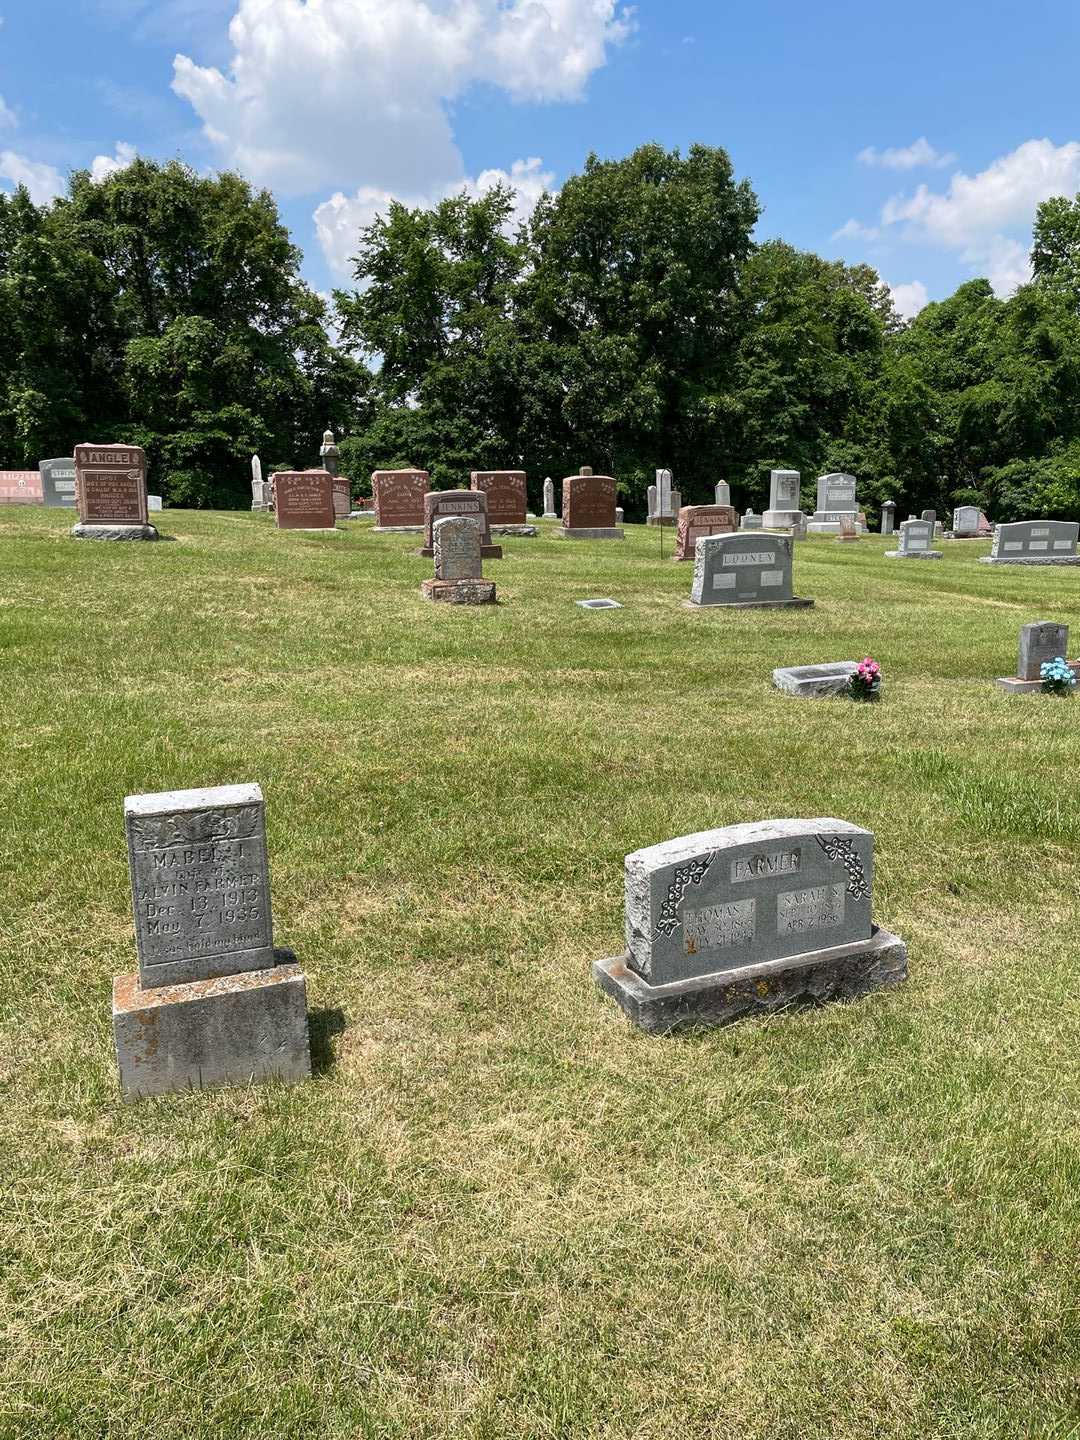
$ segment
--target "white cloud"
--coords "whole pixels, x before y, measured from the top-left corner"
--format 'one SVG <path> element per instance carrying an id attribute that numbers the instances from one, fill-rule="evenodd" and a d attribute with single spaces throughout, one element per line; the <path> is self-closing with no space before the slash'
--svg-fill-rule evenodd
<path id="1" fill-rule="evenodd" d="M 15 128 L 17 125 L 17 118 L 14 111 L 7 105 L 2 96 L 0 96 L 0 127 L 7 128 Z"/>
<path id="2" fill-rule="evenodd" d="M 515 204 L 507 225 L 508 232 L 514 233 L 519 223 L 527 219 L 541 194 L 553 188 L 554 174 L 543 170 L 540 158 L 514 161 L 510 170 L 487 169 L 474 179 L 464 178 L 429 192 L 402 193 L 372 186 L 363 186 L 350 198 L 339 190 L 316 208 L 314 217 L 318 239 L 331 269 L 343 277 L 352 277 L 351 259 L 356 254 L 359 231 L 387 210 L 393 198 L 409 206 L 429 206 L 448 196 L 462 191 L 476 198 L 501 183 L 515 190 Z"/>
<path id="3" fill-rule="evenodd" d="M 878 228 L 864 225 L 855 218 L 849 218 L 842 226 L 833 233 L 832 239 L 859 239 L 867 241 L 877 241 L 880 237 L 881 233 Z"/>
<path id="4" fill-rule="evenodd" d="M 129 166 L 136 158 L 136 148 L 127 142 L 119 141 L 116 145 L 116 156 L 96 155 L 90 164 L 91 178 L 94 183 L 99 183 Z"/>
<path id="5" fill-rule="evenodd" d="M 944 168 L 956 161 L 955 154 L 939 152 L 924 135 L 907 147 L 879 150 L 872 146 L 864 148 L 857 157 L 859 163 L 867 166 L 905 171 L 917 168 Z"/>
<path id="6" fill-rule="evenodd" d="M 33 161 L 11 150 L 0 151 L 0 179 L 7 180 L 16 186 L 25 185 L 33 202 L 38 205 L 47 204 L 65 192 L 66 186 L 64 178 L 59 171 L 49 164 Z"/>
<path id="7" fill-rule="evenodd" d="M 898 314 L 907 319 L 912 319 L 930 302 L 927 287 L 920 280 L 889 286 L 894 306 Z"/>
<path id="8" fill-rule="evenodd" d="M 884 205 L 877 231 L 851 220 L 835 234 L 839 237 L 863 238 L 891 234 L 909 242 L 957 253 L 974 274 L 987 275 L 997 295 L 1007 295 L 1030 278 L 1029 249 L 1030 228 L 1038 205 L 1054 196 L 1071 196 L 1080 191 L 1080 141 L 1055 145 L 1048 139 L 1032 139 L 991 163 L 987 168 L 973 176 L 957 171 L 945 190 L 934 191 L 923 182 L 912 194 L 892 196 Z"/>
<path id="9" fill-rule="evenodd" d="M 462 180 L 464 170 L 445 107 L 475 84 L 492 85 L 523 101 L 579 100 L 590 75 L 606 62 L 608 49 L 628 36 L 633 21 L 617 0 L 305 0 L 241 0 L 228 32 L 233 52 L 227 74 L 177 54 L 172 89 L 192 104 L 221 157 L 257 182 L 298 195 L 340 186 L 341 192 L 385 191 L 402 197 L 429 194 Z"/>

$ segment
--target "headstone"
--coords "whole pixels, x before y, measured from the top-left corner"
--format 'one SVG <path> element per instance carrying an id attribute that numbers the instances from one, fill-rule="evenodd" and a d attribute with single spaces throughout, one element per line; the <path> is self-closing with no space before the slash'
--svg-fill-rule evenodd
<path id="1" fill-rule="evenodd" d="M 536 527 L 527 523 L 527 479 L 525 471 L 502 471 L 498 472 L 470 472 L 470 489 L 483 492 L 487 495 L 489 524 L 492 532 L 528 537 L 537 535 Z"/>
<path id="2" fill-rule="evenodd" d="M 1044 520 L 1040 521 L 1024 521 L 998 525 L 994 531 L 991 555 L 979 557 L 981 563 L 1035 566 L 1077 566 L 1080 562 L 1077 552 L 1078 522 Z"/>
<path id="3" fill-rule="evenodd" d="M 987 538 L 992 534 L 992 528 L 983 511 L 975 506 L 960 506 L 954 509 L 952 525 L 954 539 Z"/>
<path id="4" fill-rule="evenodd" d="M 475 604 L 494 603 L 496 599 L 495 583 L 482 578 L 482 528 L 473 517 L 461 514 L 452 514 L 435 519 L 433 525 L 433 553 L 435 576 L 422 582 L 421 593 L 428 600 L 459 604 Z"/>
<path id="5" fill-rule="evenodd" d="M 747 530 L 753 529 L 758 530 L 763 528 L 762 516 L 755 514 L 752 509 L 746 511 L 742 517 L 740 524 L 740 528 Z"/>
<path id="6" fill-rule="evenodd" d="M 881 506 L 881 528 L 880 532 L 884 537 L 893 534 L 895 530 L 896 503 L 888 499 Z"/>
<path id="7" fill-rule="evenodd" d="M 680 493 L 674 490 L 672 472 L 668 469 L 657 469 L 655 473 L 655 484 L 649 487 L 649 512 L 646 522 L 651 526 L 674 526 L 681 501 Z"/>
<path id="8" fill-rule="evenodd" d="M 801 698 L 829 698 L 848 694 L 851 677 L 858 671 L 858 663 L 854 661 L 843 661 L 773 669 L 772 677 L 774 685 L 785 693 Z"/>
<path id="9" fill-rule="evenodd" d="M 276 524 L 279 529 L 332 530 L 336 529 L 336 514 L 333 489 L 333 477 L 326 470 L 306 470 L 302 471 L 279 471 L 274 475 Z"/>
<path id="10" fill-rule="evenodd" d="M 267 497 L 263 479 L 260 457 L 256 454 L 251 456 L 252 488 L 252 498 L 251 507 L 253 511 L 261 511 L 267 508 Z"/>
<path id="11" fill-rule="evenodd" d="M 554 482 L 551 477 L 547 477 L 544 482 L 543 491 L 544 505 L 542 518 L 546 520 L 556 520 L 560 518 L 555 506 L 555 491 Z"/>
<path id="12" fill-rule="evenodd" d="M 814 601 L 794 597 L 792 591 L 792 562 L 793 542 L 790 537 L 765 533 L 750 535 L 741 532 L 733 534 L 717 534 L 699 539 L 696 544 L 691 606 L 734 606 L 743 608 L 810 607 Z"/>
<path id="13" fill-rule="evenodd" d="M 852 514 L 841 514 L 839 532 L 836 538 L 838 542 L 857 542 L 859 537 L 856 525 L 856 516 Z"/>
<path id="14" fill-rule="evenodd" d="M 41 486 L 41 476 L 39 471 L 0 471 L 0 504 L 43 504 L 43 496 Z"/>
<path id="15" fill-rule="evenodd" d="M 924 509 L 921 513 L 920 517 L 924 522 L 928 522 L 932 525 L 935 525 L 937 521 L 937 514 L 935 509 Z"/>
<path id="16" fill-rule="evenodd" d="M 678 513 L 675 561 L 693 561 L 697 542 L 702 537 L 714 534 L 733 533 L 738 529 L 736 511 L 729 505 L 683 506 Z"/>
<path id="17" fill-rule="evenodd" d="M 302 1080 L 311 1074 L 304 972 L 294 963 L 277 963 L 273 945 L 263 799 L 259 785 L 249 784 L 127 797 L 124 808 L 139 967 L 138 973 L 115 977 L 113 993 L 113 1028 L 123 1097 L 131 1099 L 222 1084 L 243 1084 L 265 1079 Z"/>
<path id="18" fill-rule="evenodd" d="M 145 451 L 140 447 L 120 444 L 86 444 L 75 446 L 76 491 L 80 519 L 70 533 L 77 538 L 112 540 L 158 540 L 158 532 L 148 519 Z"/>
<path id="19" fill-rule="evenodd" d="M 393 471 L 375 471 L 372 475 L 372 490 L 376 531 L 386 530 L 410 532 L 424 530 L 424 498 L 430 489 L 428 472 L 414 469 Z"/>
<path id="20" fill-rule="evenodd" d="M 440 519 L 449 516 L 461 516 L 478 529 L 481 539 L 481 558 L 500 559 L 503 553 L 501 546 L 492 543 L 489 521 L 487 495 L 483 490 L 453 490 L 428 492 L 424 498 L 425 544 L 418 553 L 429 558 L 434 558 L 434 523 Z"/>
<path id="21" fill-rule="evenodd" d="M 44 504 L 49 507 L 76 508 L 76 475 L 74 457 L 43 460 L 39 462 L 39 470 L 41 493 Z"/>
<path id="22" fill-rule="evenodd" d="M 617 505 L 615 514 L 616 520 L 616 526 L 622 526 L 624 522 L 624 512 L 623 507 Z"/>
<path id="23" fill-rule="evenodd" d="M 1067 659 L 1069 626 L 1057 622 L 1039 621 L 1021 626 L 1017 670 L 1015 677 L 998 677 L 996 684 L 1008 693 L 1023 693 L 1042 690 L 1041 665 L 1057 658 Z"/>
<path id="24" fill-rule="evenodd" d="M 841 515 L 848 513 L 859 515 L 856 500 L 856 480 L 854 476 L 842 473 L 831 473 L 819 478 L 817 484 L 817 507 L 808 524 L 810 533 L 839 533 Z"/>
<path id="25" fill-rule="evenodd" d="M 335 516 L 339 518 L 348 518 L 352 511 L 351 492 L 351 483 L 348 477 L 342 476 L 335 471 L 331 472 L 332 478 L 332 490 Z"/>
<path id="26" fill-rule="evenodd" d="M 573 539 L 624 540 L 624 530 L 616 524 L 617 483 L 614 477 L 594 475 L 590 467 L 582 467 L 580 474 L 565 478 L 562 483 L 562 526 L 556 533 L 556 538 Z"/>
<path id="27" fill-rule="evenodd" d="M 714 503 L 717 505 L 731 505 L 730 492 L 730 485 L 724 481 L 720 481 L 715 485 L 714 492 Z"/>
<path id="28" fill-rule="evenodd" d="M 899 528 L 899 549 L 886 553 L 887 558 L 910 558 L 936 560 L 942 559 L 942 552 L 933 550 L 933 526 L 929 521 L 911 519 L 902 523 Z"/>
<path id="29" fill-rule="evenodd" d="M 770 475 L 770 495 L 769 506 L 763 518 L 764 528 L 772 530 L 789 530 L 794 528 L 805 518 L 801 509 L 801 473 L 791 470 L 771 470 Z"/>
<path id="30" fill-rule="evenodd" d="M 333 476 L 338 474 L 340 451 L 335 442 L 332 430 L 328 429 L 323 432 L 323 438 L 319 453 L 322 468 Z"/>
<path id="31" fill-rule="evenodd" d="M 658 487 L 654 484 L 647 487 L 647 517 L 650 521 L 655 519 L 658 514 Z"/>
<path id="32" fill-rule="evenodd" d="M 163 507 L 163 497 L 159 495 L 148 494 L 147 498 L 148 512 L 152 513 L 162 511 Z"/>
<path id="33" fill-rule="evenodd" d="M 851 999 L 904 981 L 907 973 L 906 945 L 872 921 L 873 833 L 843 820 L 824 818 L 742 824 L 682 837 L 632 853 L 625 860 L 625 953 L 593 964 L 594 979 L 641 1029 L 658 1034 L 685 1027 L 722 1024 L 740 1017 L 828 999 Z"/>

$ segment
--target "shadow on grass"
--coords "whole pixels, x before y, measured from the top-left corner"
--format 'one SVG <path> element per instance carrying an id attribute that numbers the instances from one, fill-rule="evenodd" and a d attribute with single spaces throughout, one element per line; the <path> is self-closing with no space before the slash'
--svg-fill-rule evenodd
<path id="1" fill-rule="evenodd" d="M 345 1013 L 339 1008 L 323 1008 L 309 1012 L 309 1027 L 312 1071 L 315 1076 L 327 1073 L 335 1063 L 336 1057 L 332 1043 L 332 1038 L 343 1033 L 346 1027 Z"/>

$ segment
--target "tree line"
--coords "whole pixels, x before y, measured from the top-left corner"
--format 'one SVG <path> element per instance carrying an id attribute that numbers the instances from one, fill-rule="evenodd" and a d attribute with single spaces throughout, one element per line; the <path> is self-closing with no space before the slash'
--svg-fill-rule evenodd
<path id="1" fill-rule="evenodd" d="M 976 279 L 905 324 L 876 272 L 753 238 L 760 203 L 722 149 L 695 145 L 684 155 L 651 144 L 616 162 L 594 158 L 514 228 L 514 193 L 501 186 L 475 199 L 461 193 L 427 209 L 395 205 L 358 235 L 353 288 L 336 291 L 330 307 L 299 278 L 300 258 L 269 195 L 232 173 L 202 178 L 180 162 L 139 161 L 99 183 L 76 171 L 63 198 L 38 208 L 23 189 L 0 201 L 0 465 L 20 469 L 88 438 L 144 445 L 156 486 L 172 504 L 228 508 L 248 504 L 249 455 L 260 452 L 266 469 L 313 465 L 325 426 L 339 435 L 343 468 L 362 494 L 372 469 L 423 466 L 437 487 L 465 483 L 469 469 L 526 468 L 532 488 L 586 465 L 618 476 L 628 515 L 640 515 L 656 466 L 670 466 L 686 501 L 710 500 L 716 480 L 728 479 L 739 508 L 764 509 L 769 468 L 800 469 L 808 508 L 813 477 L 829 469 L 853 472 L 868 509 L 891 497 L 903 512 L 975 502 L 999 521 L 1043 514 L 1080 519 L 1080 198 L 1048 200 L 1033 217 L 1033 280 L 1004 301 Z"/>

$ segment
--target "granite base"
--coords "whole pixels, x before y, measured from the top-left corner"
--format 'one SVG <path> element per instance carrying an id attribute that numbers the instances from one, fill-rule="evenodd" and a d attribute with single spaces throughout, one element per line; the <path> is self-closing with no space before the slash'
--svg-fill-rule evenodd
<path id="1" fill-rule="evenodd" d="M 895 550 L 890 552 L 885 552 L 885 557 L 912 560 L 939 560 L 943 558 L 943 552 L 931 551 L 907 551 Z"/>
<path id="2" fill-rule="evenodd" d="M 1080 565 L 1080 555 L 1036 557 L 995 557 L 991 555 L 978 557 L 980 563 L 995 565 L 1074 567 Z"/>
<path id="3" fill-rule="evenodd" d="M 671 516 L 651 515 L 647 517 L 647 525 L 655 528 L 659 527 L 666 528 L 674 527 L 676 524 L 676 516 Z"/>
<path id="4" fill-rule="evenodd" d="M 139 525 L 114 525 L 78 523 L 72 527 L 70 534 L 74 538 L 82 538 L 94 540 L 117 541 L 156 541 L 160 539 L 159 532 L 153 524 Z"/>
<path id="5" fill-rule="evenodd" d="M 762 1015 L 790 1007 L 857 999 L 874 992 L 901 984 L 908 976 L 906 943 L 889 932 L 876 926 L 870 940 L 815 951 L 796 957 L 742 967 L 699 978 L 653 987 L 628 967 L 626 955 L 596 961 L 592 968 L 593 978 L 602 991 L 613 998 L 636 1027 L 655 1036 L 690 1028 L 720 1026 L 751 1015 Z"/>
<path id="6" fill-rule="evenodd" d="M 436 579 L 427 579 L 421 583 L 421 592 L 424 598 L 436 602 L 474 605 L 496 603 L 496 582 L 479 579 L 453 581 Z"/>
<path id="7" fill-rule="evenodd" d="M 569 528 L 562 526 L 556 533 L 554 538 L 570 540 L 613 540 L 622 541 L 625 537 L 623 529 L 619 527 Z"/>
<path id="8" fill-rule="evenodd" d="M 411 534 L 423 534 L 425 528 L 423 524 L 416 525 L 384 526 L 376 525 L 373 529 L 373 533 L 389 533 L 396 534 L 400 533 Z"/>
<path id="9" fill-rule="evenodd" d="M 813 599 L 795 597 L 789 600 L 726 602 L 704 605 L 691 600 L 683 602 L 683 607 L 698 611 L 713 611 L 781 608 L 812 608 L 815 603 Z"/>
<path id="10" fill-rule="evenodd" d="M 491 524 L 490 529 L 491 534 L 495 534 L 523 538 L 535 537 L 538 533 L 536 525 L 525 523 L 527 524 Z"/>
<path id="11" fill-rule="evenodd" d="M 496 545 L 481 545 L 481 559 L 503 559 L 503 547 Z M 415 553 L 422 558 L 434 559 L 434 548 L 430 546 L 423 546 Z"/>
<path id="12" fill-rule="evenodd" d="M 288 962 L 269 969 L 151 989 L 141 988 L 138 973 L 116 976 L 113 987 L 112 1018 L 122 1097 L 128 1100 L 229 1084 L 241 1085 L 272 1079 L 294 1082 L 310 1078 L 311 1070 L 305 976 L 298 965 Z"/>

